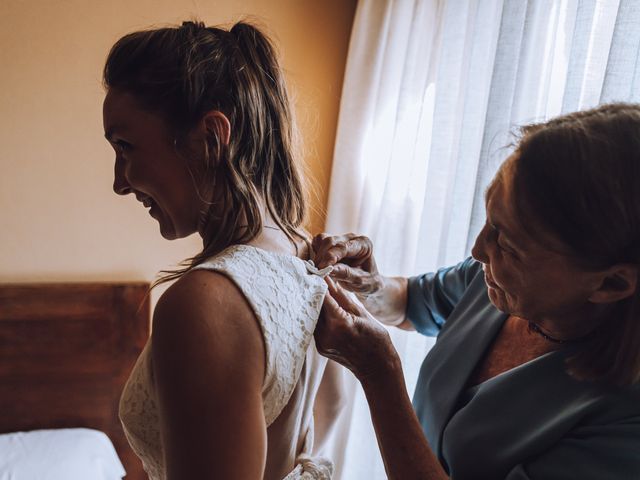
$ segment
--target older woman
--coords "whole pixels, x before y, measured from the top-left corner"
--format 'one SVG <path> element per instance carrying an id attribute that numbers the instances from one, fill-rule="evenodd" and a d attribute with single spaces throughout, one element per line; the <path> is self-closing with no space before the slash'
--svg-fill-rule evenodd
<path id="1" fill-rule="evenodd" d="M 640 479 L 640 296 L 638 285 L 640 254 L 640 105 L 612 104 L 525 127 L 515 152 L 504 162 L 486 193 L 487 220 L 474 245 L 472 257 L 452 267 L 407 279 L 384 277 L 377 272 L 370 241 L 364 236 L 319 236 L 314 239 L 317 266 L 334 265 L 331 282 L 316 340 L 320 351 L 351 369 L 364 387 L 389 479 Z M 412 406 L 406 393 L 400 362 L 387 333 L 370 315 L 384 323 L 414 330 L 438 338 L 422 366 Z M 354 291 L 371 314 L 350 296 L 343 289 Z"/>

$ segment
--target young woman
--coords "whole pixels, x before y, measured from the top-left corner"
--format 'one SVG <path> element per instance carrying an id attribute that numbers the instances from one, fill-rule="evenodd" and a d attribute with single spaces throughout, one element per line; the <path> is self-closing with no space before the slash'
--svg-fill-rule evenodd
<path id="1" fill-rule="evenodd" d="M 310 342 L 326 289 L 322 276 L 307 260 L 309 253 L 307 237 L 301 227 L 305 214 L 305 195 L 294 152 L 294 127 L 284 82 L 271 44 L 260 31 L 247 23 L 237 23 L 229 30 L 208 27 L 198 22 L 184 22 L 181 27 L 134 32 L 120 39 L 112 48 L 105 65 L 104 134 L 116 152 L 114 191 L 121 195 L 133 194 L 159 224 L 161 234 L 169 240 L 199 233 L 204 247 L 178 271 L 168 273 L 161 281 L 176 280 L 160 298 L 153 316 L 153 333 L 132 372 L 121 399 L 120 416 L 128 438 L 152 480 L 200 478 L 248 479 L 330 479 L 331 462 L 313 457 L 313 402 L 325 364 Z"/>

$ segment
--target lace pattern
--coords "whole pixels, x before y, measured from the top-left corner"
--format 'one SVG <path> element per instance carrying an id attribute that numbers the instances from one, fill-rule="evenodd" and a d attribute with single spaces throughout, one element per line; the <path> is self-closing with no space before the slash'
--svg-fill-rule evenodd
<path id="1" fill-rule="evenodd" d="M 293 256 L 276 254 L 245 245 L 238 245 L 228 249 L 221 255 L 196 267 L 225 273 L 235 282 L 247 299 L 260 323 L 265 342 L 266 354 L 266 373 L 263 388 L 263 400 L 265 407 L 265 418 L 267 426 L 271 425 L 286 405 L 295 387 L 304 363 L 306 352 L 311 341 L 326 289 L 326 286 L 320 275 L 310 275 L 305 262 Z"/>
<path id="2" fill-rule="evenodd" d="M 148 473 L 150 480 L 164 480 L 164 471 L 159 413 L 153 387 L 152 369 L 150 365 L 151 360 L 149 353 L 150 341 L 148 341 L 134 366 L 121 396 L 119 408 L 119 415 L 126 437 L 134 451 L 142 461 L 144 470 Z M 160 455 L 153 455 L 148 452 L 160 452 Z"/>
<path id="3" fill-rule="evenodd" d="M 271 425 L 287 404 L 299 380 L 327 287 L 322 277 L 328 273 L 327 269 L 317 270 L 313 264 L 292 256 L 265 251 L 248 245 L 237 245 L 228 248 L 220 254 L 195 268 L 217 271 L 226 275 L 236 284 L 246 298 L 260 324 L 265 344 L 266 358 L 266 370 L 262 393 L 266 426 Z M 149 342 L 141 354 L 124 389 L 120 404 L 120 416 L 128 439 L 133 449 L 140 458 L 151 480 L 161 480 L 165 479 L 158 410 L 153 383 Z M 324 459 L 312 459 L 305 450 L 296 460 L 296 469 L 286 476 L 287 480 L 300 479 L 329 479 L 331 474 L 331 463 Z"/>

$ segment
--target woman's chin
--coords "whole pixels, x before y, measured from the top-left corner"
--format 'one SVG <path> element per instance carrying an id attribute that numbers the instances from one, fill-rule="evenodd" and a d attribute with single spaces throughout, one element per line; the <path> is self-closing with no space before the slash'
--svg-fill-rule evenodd
<path id="1" fill-rule="evenodd" d="M 161 222 L 160 227 L 160 232 L 162 237 L 167 240 L 175 240 L 181 238 L 185 237 L 184 236 L 178 235 L 175 230 L 174 228 L 170 227 L 163 226 Z"/>
<path id="2" fill-rule="evenodd" d="M 159 221 L 160 230 L 161 236 L 167 240 L 175 240 L 185 238 L 189 236 L 195 232 L 186 229 L 180 230 L 176 229 L 172 223 L 168 225 L 163 222 Z"/>
<path id="3" fill-rule="evenodd" d="M 488 286 L 488 296 L 490 301 L 494 307 L 504 313 L 509 313 L 508 309 L 503 292 L 493 287 Z"/>
<path id="4" fill-rule="evenodd" d="M 173 225 L 168 225 L 160 219 L 156 219 L 159 224 L 160 233 L 163 238 L 167 240 L 173 240 L 180 238 L 176 233 L 175 228 L 173 228 Z"/>
<path id="5" fill-rule="evenodd" d="M 161 235 L 164 239 L 169 240 L 175 240 L 179 238 L 181 238 L 172 233 L 163 233 L 161 229 Z"/>
<path id="6" fill-rule="evenodd" d="M 190 225 L 184 222 L 178 222 L 178 226 L 176 223 L 169 219 L 169 216 L 158 210 L 152 208 L 150 211 L 151 216 L 158 222 L 161 236 L 167 240 L 173 240 L 185 238 L 196 232 L 195 227 L 191 229 Z"/>
<path id="7" fill-rule="evenodd" d="M 154 204 L 149 211 L 150 216 L 158 222 L 161 236 L 165 239 L 170 240 L 174 240 L 181 237 L 176 232 L 176 230 L 172 222 L 167 221 L 167 218 Z"/>

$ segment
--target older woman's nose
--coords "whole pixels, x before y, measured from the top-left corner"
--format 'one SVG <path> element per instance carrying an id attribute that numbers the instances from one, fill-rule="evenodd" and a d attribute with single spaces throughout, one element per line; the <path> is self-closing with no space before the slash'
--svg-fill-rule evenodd
<path id="1" fill-rule="evenodd" d="M 489 258 L 487 252 L 487 238 L 489 231 L 489 227 L 486 222 L 484 226 L 476 238 L 474 245 L 471 251 L 472 257 L 482 263 L 489 263 Z"/>

